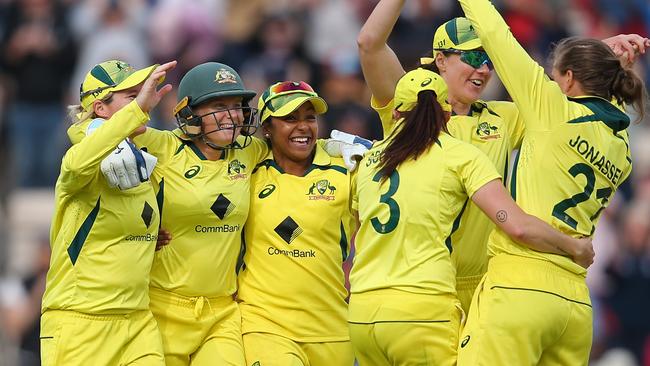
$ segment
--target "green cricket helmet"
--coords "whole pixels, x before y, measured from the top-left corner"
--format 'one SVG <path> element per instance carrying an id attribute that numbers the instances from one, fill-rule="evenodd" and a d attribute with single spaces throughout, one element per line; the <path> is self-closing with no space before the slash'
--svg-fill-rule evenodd
<path id="1" fill-rule="evenodd" d="M 174 113 L 179 127 L 185 135 L 193 139 L 200 138 L 210 147 L 218 149 L 227 149 L 242 148 L 250 144 L 251 136 L 256 132 L 258 125 L 256 115 L 258 109 L 249 107 L 248 103 L 255 96 L 256 92 L 246 89 L 240 76 L 235 70 L 225 64 L 214 62 L 206 62 L 191 69 L 182 78 L 179 85 L 177 97 L 178 103 L 174 109 Z M 209 113 L 204 115 L 196 115 L 193 110 L 196 106 L 213 99 L 234 96 L 242 96 L 242 107 Z M 241 124 L 237 123 L 231 127 L 221 128 L 217 122 L 217 129 L 210 131 L 203 131 L 202 118 L 212 114 L 216 120 L 216 113 L 226 112 L 230 114 L 237 113 L 240 108 L 244 117 Z M 235 143 L 238 134 L 234 132 L 232 142 L 225 146 L 216 145 L 205 138 L 207 134 L 228 129 L 237 130 L 246 138 L 243 144 Z"/>

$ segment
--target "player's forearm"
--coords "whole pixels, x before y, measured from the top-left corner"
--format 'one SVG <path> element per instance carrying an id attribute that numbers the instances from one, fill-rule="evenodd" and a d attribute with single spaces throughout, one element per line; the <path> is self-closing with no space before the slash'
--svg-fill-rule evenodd
<path id="1" fill-rule="evenodd" d="M 573 245 L 575 244 L 573 238 L 555 229 L 545 222 L 532 215 L 524 214 L 521 224 L 520 231 L 514 238 L 518 243 L 537 251 L 562 255 L 567 256 L 573 256 L 576 252 L 578 248 Z"/>
<path id="2" fill-rule="evenodd" d="M 149 120 L 149 116 L 140 109 L 136 103 L 133 102 L 128 105 L 117 112 L 94 132 L 90 135 L 85 137 L 82 141 L 70 148 L 63 159 L 61 169 L 61 182 L 68 190 L 83 186 L 96 175 L 101 161 L 113 151 L 119 143 L 125 139 L 133 130 L 143 125 Z"/>
<path id="3" fill-rule="evenodd" d="M 360 32 L 357 40 L 360 52 L 370 52 L 379 50 L 385 46 L 389 36 L 399 16 L 405 0 L 383 0 L 378 3 L 373 11 L 364 24 Z"/>
<path id="4" fill-rule="evenodd" d="M 383 105 L 389 102 L 393 97 L 395 87 L 400 77 L 404 74 L 404 70 L 396 55 L 386 42 L 400 14 L 404 0 L 382 0 L 377 5 L 362 28 L 357 39 L 360 62 L 365 80 L 376 100 Z"/>

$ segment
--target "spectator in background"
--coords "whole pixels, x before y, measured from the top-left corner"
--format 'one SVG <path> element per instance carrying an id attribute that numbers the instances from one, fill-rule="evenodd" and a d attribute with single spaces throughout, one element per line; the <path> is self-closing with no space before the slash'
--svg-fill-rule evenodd
<path id="1" fill-rule="evenodd" d="M 326 137 L 333 128 L 373 140 L 381 140 L 382 133 L 377 115 L 367 108 L 367 88 L 360 69 L 358 57 L 355 50 L 350 52 L 344 50 L 338 53 L 332 54 L 330 58 L 326 60 L 321 67 L 323 97 L 328 101 L 329 107 L 324 119 L 318 122 L 323 124 L 320 128 L 321 136 Z"/>
<path id="2" fill-rule="evenodd" d="M 0 285 L 0 323 L 7 337 L 18 346 L 18 366 L 35 366 L 40 365 L 39 327 L 40 321 L 41 299 L 44 291 L 46 274 L 49 267 L 50 248 L 47 236 L 39 243 L 39 250 L 35 259 L 35 264 L 31 274 L 22 279 L 14 278 L 3 281 Z"/>
<path id="3" fill-rule="evenodd" d="M 276 13 L 268 17 L 262 25 L 258 32 L 261 49 L 250 57 L 242 66 L 242 76 L 253 90 L 262 90 L 274 82 L 282 80 L 302 80 L 314 85 L 318 84 L 315 71 L 316 65 L 306 54 L 303 47 L 304 41 L 304 25 L 298 15 L 294 13 Z"/>
<path id="4" fill-rule="evenodd" d="M 71 89 L 71 95 L 76 95 L 88 69 L 105 60 L 112 59 L 120 59 L 137 66 L 148 65 L 150 60 L 148 49 L 143 34 L 146 29 L 146 24 L 148 8 L 144 0 L 95 0 L 93 1 L 79 1 L 72 12 L 71 17 L 71 25 L 74 36 L 80 46 L 79 59 L 72 78 Z"/>
<path id="5" fill-rule="evenodd" d="M 5 22 L 0 25 L 0 47 L 1 51 L 0 62 L 10 76 L 12 84 L 12 104 L 9 108 L 8 124 L 11 147 L 12 163 L 18 185 L 22 187 L 51 186 L 54 184 L 60 159 L 63 153 L 65 141 L 62 124 L 64 118 L 63 99 L 66 87 L 76 59 L 77 50 L 67 20 L 67 7 L 56 0 L 18 0 L 9 5 Z"/>
<path id="6" fill-rule="evenodd" d="M 219 57 L 223 49 L 222 39 L 221 35 L 224 21 L 230 17 L 225 10 L 225 0 L 200 0 L 196 1 L 174 0 L 159 0 L 152 9 L 151 18 L 148 24 L 147 35 L 152 58 L 154 62 L 161 62 L 168 59 L 175 59 L 179 61 L 178 65 L 169 76 L 168 81 L 173 85 L 177 85 L 184 74 L 195 66 Z M 174 90 L 164 97 L 157 112 L 157 122 L 151 125 L 162 129 L 172 129 L 176 127 L 176 122 L 171 112 L 176 104 L 176 91 Z"/>
<path id="7" fill-rule="evenodd" d="M 644 348 L 650 341 L 650 318 L 646 315 L 650 306 L 650 203 L 646 200 L 638 200 L 625 210 L 620 227 L 619 234 L 622 239 L 621 244 L 611 263 L 606 270 L 608 280 L 609 290 L 604 299 L 604 303 L 614 315 L 615 323 L 611 324 L 609 346 L 621 346 L 632 350 L 639 363 L 644 357 Z"/>

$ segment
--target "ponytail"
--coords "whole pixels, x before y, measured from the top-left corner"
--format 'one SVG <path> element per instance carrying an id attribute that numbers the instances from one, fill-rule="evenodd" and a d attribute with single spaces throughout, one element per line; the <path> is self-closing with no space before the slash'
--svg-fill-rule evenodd
<path id="1" fill-rule="evenodd" d="M 639 76 L 630 69 L 626 69 L 621 66 L 617 71 L 611 85 L 611 93 L 614 99 L 620 104 L 624 103 L 632 106 L 639 114 L 638 121 L 643 120 L 646 113 L 646 99 L 647 97 L 644 83 Z"/>
<path id="2" fill-rule="evenodd" d="M 400 164 L 410 159 L 416 160 L 423 153 L 429 149 L 432 144 L 437 142 L 441 131 L 448 132 L 446 124 L 447 122 L 447 115 L 437 100 L 437 96 L 435 92 L 431 90 L 423 90 L 418 93 L 417 105 L 410 111 L 406 112 L 402 112 L 405 116 L 401 123 L 402 126 L 397 133 L 384 150 L 381 156 L 380 165 L 380 172 L 383 180 L 390 176 Z"/>
<path id="3" fill-rule="evenodd" d="M 638 120 L 642 120 L 645 116 L 646 112 L 645 106 L 647 97 L 644 84 L 640 77 L 632 70 L 623 68 L 619 59 L 607 45 L 599 40 L 576 37 L 570 37 L 560 41 L 555 47 L 552 53 L 552 64 L 561 74 L 565 74 L 568 70 L 572 70 L 574 77 L 581 85 L 584 92 L 588 95 L 597 96 L 610 101 L 614 99 L 620 104 L 624 103 L 632 105 L 639 114 Z"/>

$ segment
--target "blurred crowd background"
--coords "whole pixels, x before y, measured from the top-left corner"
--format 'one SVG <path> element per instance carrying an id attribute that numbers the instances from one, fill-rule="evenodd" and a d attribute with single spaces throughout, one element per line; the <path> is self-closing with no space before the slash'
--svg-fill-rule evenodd
<path id="1" fill-rule="evenodd" d="M 332 127 L 375 139 L 380 138 L 380 123 L 369 107 L 369 94 L 362 77 L 357 57 L 356 38 L 361 26 L 377 2 L 369 0 L 0 0 L 0 355 L 0 365 L 39 365 L 38 330 L 40 302 L 49 255 L 49 223 L 53 208 L 53 189 L 62 156 L 69 145 L 65 105 L 78 104 L 79 86 L 86 72 L 96 63 L 115 58 L 127 61 L 137 68 L 174 59 L 180 64 L 166 80 L 176 86 L 181 76 L 192 67 L 207 60 L 226 63 L 240 72 L 248 88 L 259 91 L 279 80 L 307 80 L 329 103 L 329 110 L 320 123 L 320 134 L 327 137 Z M 594 240 L 597 255 L 588 277 L 594 303 L 594 327 L 593 365 L 650 366 L 650 120 L 630 127 L 634 171 L 603 216 Z M 520 43 L 543 64 L 552 43 L 571 34 L 602 39 L 622 32 L 650 36 L 650 2 L 646 0 L 494 0 Z M 429 49 L 435 28 L 446 20 L 463 14 L 455 0 L 408 0 L 389 42 L 405 66 L 412 68 Z M 171 94 L 159 105 L 151 125 L 168 130 L 176 126 L 171 112 L 176 98 Z M 495 74 L 483 99 L 508 99 Z M 650 84 L 650 56 L 644 56 L 635 66 L 646 82 Z"/>

